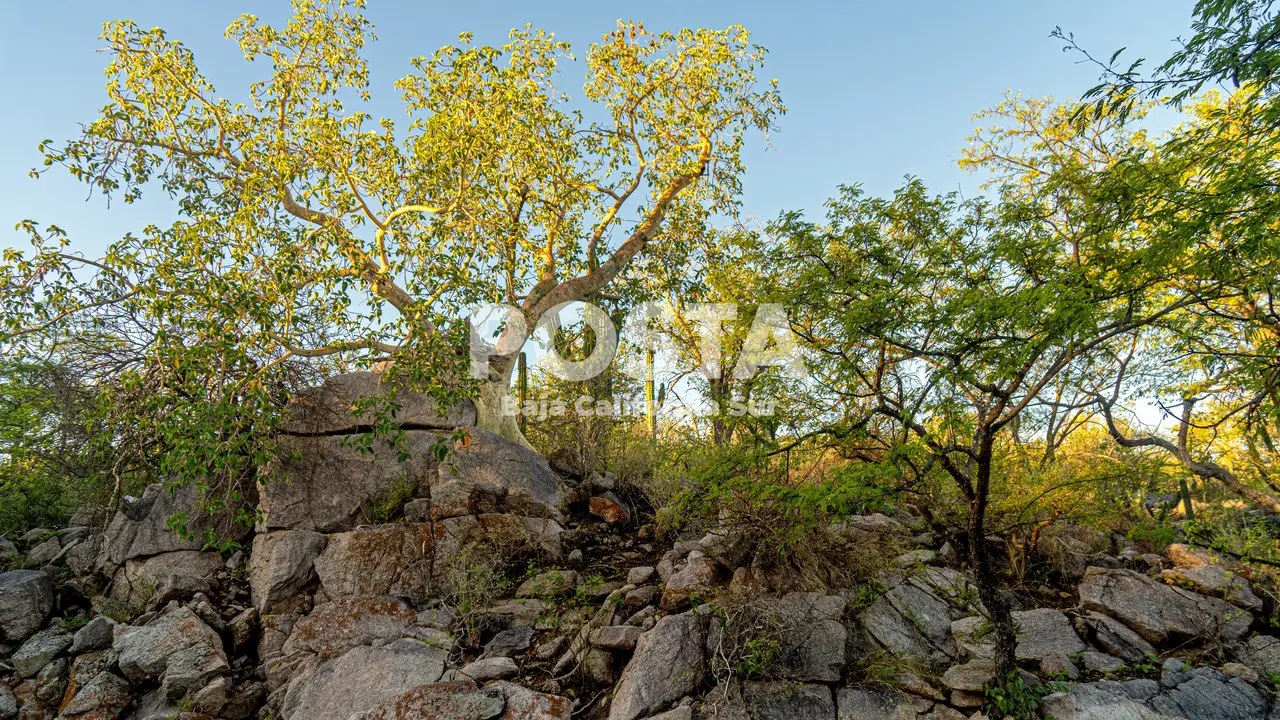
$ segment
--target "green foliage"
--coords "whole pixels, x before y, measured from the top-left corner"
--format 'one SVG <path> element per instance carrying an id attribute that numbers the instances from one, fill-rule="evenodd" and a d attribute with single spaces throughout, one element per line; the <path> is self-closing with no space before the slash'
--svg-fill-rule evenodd
<path id="1" fill-rule="evenodd" d="M 984 689 L 985 701 L 982 706 L 982 711 L 990 717 L 1012 717 L 1016 720 L 1041 720 L 1042 697 L 1058 691 L 1063 687 L 1058 683 L 1045 683 L 1035 687 L 1029 686 L 1019 673 L 1013 672 L 1004 683 L 993 684 Z"/>

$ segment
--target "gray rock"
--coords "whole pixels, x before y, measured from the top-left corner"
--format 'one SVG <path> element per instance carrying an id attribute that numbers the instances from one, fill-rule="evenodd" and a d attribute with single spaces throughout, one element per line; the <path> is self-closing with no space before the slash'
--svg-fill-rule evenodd
<path id="1" fill-rule="evenodd" d="M 941 679 L 943 685 L 954 690 L 958 690 L 970 692 L 978 692 L 994 678 L 994 667 L 992 663 L 984 660 L 976 660 L 965 664 L 952 666 L 947 669 Z"/>
<path id="2" fill-rule="evenodd" d="M 314 562 L 327 545 L 326 535 L 302 529 L 259 533 L 254 540 L 249 569 L 249 575 L 253 604 L 260 614 L 267 614 L 275 604 L 293 597 L 302 592 L 316 577 Z"/>
<path id="3" fill-rule="evenodd" d="M 205 686 L 215 678 L 228 673 L 230 668 L 219 636 L 189 608 L 177 607 L 163 613 L 144 626 L 123 628 L 115 638 L 113 647 L 119 654 L 119 670 L 134 683 L 160 680 L 164 699 L 175 702 Z"/>
<path id="4" fill-rule="evenodd" d="M 928 583 L 900 582 L 874 601 L 860 616 L 861 623 L 868 636 L 878 645 L 892 653 L 923 663 L 945 663 L 958 654 L 951 631 L 952 609 Z"/>
<path id="5" fill-rule="evenodd" d="M 384 381 L 384 376 L 376 372 L 360 371 L 329 377 L 321 385 L 295 395 L 287 405 L 284 429 L 287 433 L 303 435 L 357 433 L 387 417 L 383 409 L 392 410 L 391 418 L 395 424 L 408 428 L 450 430 L 460 426 L 474 426 L 476 421 L 475 407 L 471 401 L 464 401 L 441 413 L 439 404 L 426 395 L 393 386 Z M 357 402 L 371 403 L 358 413 L 354 412 Z M 394 409 L 380 402 L 384 397 L 387 402 L 394 402 Z"/>
<path id="6" fill-rule="evenodd" d="M 1258 690 L 1242 680 L 1208 668 L 1201 668 L 1191 672 L 1190 677 L 1172 689 L 1152 699 L 1151 706 L 1164 715 L 1172 717 L 1180 715 L 1198 720 L 1264 720 L 1268 712 L 1268 702 Z"/>
<path id="7" fill-rule="evenodd" d="M 259 530 L 295 529 L 329 533 L 354 529 L 357 525 L 387 519 L 366 516 L 370 509 L 387 502 L 395 492 L 407 490 L 411 497 L 429 497 L 439 464 L 433 448 L 441 442 L 441 436 L 431 431 L 406 430 L 403 437 L 405 457 L 385 442 L 375 442 L 367 454 L 344 436 L 314 436 L 280 435 L 281 452 L 260 471 Z"/>
<path id="8" fill-rule="evenodd" d="M 75 693 L 74 697 L 62 710 L 61 718 L 120 718 L 123 710 L 130 702 L 130 683 L 110 672 L 101 671 Z"/>
<path id="9" fill-rule="evenodd" d="M 653 579 L 656 573 L 655 567 L 649 566 L 642 566 L 629 569 L 627 577 L 627 584 L 638 586 L 644 585 Z"/>
<path id="10" fill-rule="evenodd" d="M 458 448 L 440 465 L 437 478 L 431 488 L 432 514 L 435 519 L 490 513 L 506 513 L 561 521 L 566 492 L 561 478 L 552 471 L 545 458 L 539 453 L 484 430 L 470 429 L 471 443 L 463 448 Z"/>
<path id="11" fill-rule="evenodd" d="M 36 675 L 32 682 L 36 698 L 42 702 L 53 705 L 59 704 L 67 687 L 69 662 L 66 658 L 57 658 L 47 663 Z"/>
<path id="12" fill-rule="evenodd" d="M 75 576 L 86 576 L 93 572 L 103 546 L 103 535 L 93 535 L 82 540 L 67 550 L 64 555 L 64 560 L 67 566 Z"/>
<path id="13" fill-rule="evenodd" d="M 36 675 L 47 663 L 67 650 L 72 644 L 73 638 L 59 629 L 49 629 L 34 635 L 21 645 L 8 660 L 20 677 L 30 678 Z"/>
<path id="14" fill-rule="evenodd" d="M 4 683 L 0 683 L 0 720 L 11 720 L 17 716 L 18 710 L 17 700 L 9 686 Z"/>
<path id="15" fill-rule="evenodd" d="M 1040 670 L 1044 675 L 1056 678 L 1061 677 L 1073 681 L 1079 679 L 1079 670 L 1075 664 L 1068 656 L 1061 653 L 1054 652 L 1044 655 L 1040 661 Z"/>
<path id="16" fill-rule="evenodd" d="M 352 716 L 351 720 L 460 720 L 488 720 L 499 717 L 503 714 L 506 703 L 501 694 L 477 692 L 475 683 L 467 681 L 454 681 L 423 685 L 383 702 L 366 712 Z"/>
<path id="17" fill-rule="evenodd" d="M 1124 666 L 1124 662 L 1118 658 L 1114 657 L 1110 655 L 1093 651 L 1085 651 L 1082 655 L 1082 661 L 1086 669 L 1093 672 L 1108 673 L 1113 672 Z"/>
<path id="18" fill-rule="evenodd" d="M 669 612 L 678 611 L 689 607 L 695 594 L 709 591 L 728 582 L 730 575 L 717 561 L 704 556 L 699 552 L 691 553 L 684 568 L 671 575 L 666 581 L 660 605 L 662 609 Z"/>
<path id="19" fill-rule="evenodd" d="M 28 552 L 28 559 L 33 564 L 42 566 L 51 563 L 59 554 L 62 549 L 61 543 L 58 537 L 50 537 L 50 538 L 38 544 Z"/>
<path id="20" fill-rule="evenodd" d="M 337 657 L 356 647 L 398 639 L 409 634 L 416 616 L 411 607 L 399 599 L 382 596 L 350 596 L 322 605 L 309 615 L 296 623 L 283 648 L 283 652 L 287 655 L 303 652 L 317 654 L 322 660 Z"/>
<path id="21" fill-rule="evenodd" d="M 336 659 L 328 661 L 294 678 L 289 685 L 283 702 L 282 713 L 285 720 L 348 720 L 352 715 L 370 710 L 417 687 L 437 682 L 443 674 L 448 652 L 411 640 L 398 640 L 381 647 L 355 647 Z"/>
<path id="22" fill-rule="evenodd" d="M 51 535 L 51 531 L 44 528 L 37 527 L 27 531 L 18 538 L 18 542 L 24 545 L 29 546 L 43 542 Z"/>
<path id="23" fill-rule="evenodd" d="M 626 625 L 628 626 L 606 626 L 595 629 L 591 634 L 590 641 L 593 646 L 611 650 L 633 650 L 643 632 L 640 627 Z"/>
<path id="24" fill-rule="evenodd" d="M 396 524 L 360 528 L 356 530 L 330 536 L 326 547 L 314 561 L 314 567 L 326 595 L 331 599 L 357 595 L 399 595 L 419 599 L 425 596 L 432 576 L 432 550 L 436 542 L 431 524 L 404 525 Z"/>
<path id="25" fill-rule="evenodd" d="M 403 512 L 405 519 L 410 522 L 426 522 L 431 520 L 431 502 L 429 498 L 419 498 L 410 501 L 405 504 Z"/>
<path id="26" fill-rule="evenodd" d="M 51 578 L 45 572 L 30 570 L 17 570 L 0 574 L 0 640 L 10 643 L 21 642 L 39 629 L 53 607 L 53 590 Z"/>
<path id="27" fill-rule="evenodd" d="M 1162 716 L 1136 700 L 1125 696 L 1112 694 L 1090 684 L 1075 685 L 1070 691 L 1051 694 L 1043 699 L 1042 712 L 1048 717 L 1052 717 L 1056 720 L 1165 720 Z"/>
<path id="28" fill-rule="evenodd" d="M 1142 637 L 1114 618 L 1098 612 L 1087 611 L 1084 620 L 1093 633 L 1093 638 L 1098 645 L 1110 653 L 1130 663 L 1140 662 L 1148 656 L 1156 654 L 1155 648 Z"/>
<path id="29" fill-rule="evenodd" d="M 498 633 L 485 645 L 483 657 L 512 657 L 529 649 L 534 633 L 534 628 L 513 628 Z"/>
<path id="30" fill-rule="evenodd" d="M 1160 684 L 1153 680 L 1142 678 L 1122 682 L 1107 680 L 1100 681 L 1095 685 L 1099 688 L 1114 695 L 1127 697 L 1140 702 L 1145 702 L 1158 695 L 1161 690 Z"/>
<path id="31" fill-rule="evenodd" d="M 507 679 L 513 677 L 519 673 L 519 668 L 510 657 L 490 657 L 476 660 L 461 668 L 458 673 L 477 682 L 484 683 L 495 680 Z"/>
<path id="32" fill-rule="evenodd" d="M 486 685 L 483 692 L 503 697 L 506 703 L 505 720 L 570 720 L 573 702 L 567 698 L 537 692 L 507 681 L 500 681 Z"/>
<path id="33" fill-rule="evenodd" d="M 1241 659 L 1246 664 L 1263 674 L 1274 673 L 1280 673 L 1280 639 L 1273 636 L 1258 634 L 1248 639 L 1245 645 L 1245 650 Z"/>
<path id="34" fill-rule="evenodd" d="M 699 620 L 691 613 L 665 617 L 641 637 L 632 660 L 626 667 L 616 688 L 608 720 L 638 720 L 695 691 L 701 684 L 707 670 L 704 653 L 705 633 Z"/>
<path id="35" fill-rule="evenodd" d="M 837 720 L 900 720 L 905 717 L 913 719 L 920 713 L 926 712 L 932 705 L 931 701 L 920 698 L 907 696 L 891 691 L 867 688 L 847 688 L 836 690 Z"/>
<path id="36" fill-rule="evenodd" d="M 805 682 L 836 682 L 841 679 L 846 659 L 845 654 L 847 631 L 841 621 L 845 607 L 844 598 L 803 592 L 792 592 L 783 597 L 775 607 L 783 631 L 773 670 L 780 678 Z"/>
<path id="37" fill-rule="evenodd" d="M 171 600 L 186 600 L 200 593 L 210 593 L 213 578 L 225 567 L 218 552 L 201 552 L 193 550 L 179 550 L 126 561 L 124 567 L 115 573 L 111 591 L 111 598 L 137 608 L 162 606 Z"/>
<path id="38" fill-rule="evenodd" d="M 1252 590 L 1250 583 L 1244 578 L 1217 565 L 1203 565 L 1192 568 L 1177 567 L 1161 572 L 1161 576 L 1165 581 L 1180 587 L 1185 587 L 1200 593 L 1224 599 L 1237 606 L 1256 611 L 1262 609 L 1264 603 Z"/>
<path id="39" fill-rule="evenodd" d="M 834 720 L 836 716 L 836 705 L 830 688 L 825 685 L 776 682 L 748 682 L 743 684 L 743 697 L 745 706 L 750 709 L 752 720 Z"/>
<path id="40" fill-rule="evenodd" d="M 581 576 L 574 570 L 551 570 L 539 574 L 524 581 L 518 588 L 516 592 L 516 597 L 524 598 L 531 597 L 550 597 L 568 594 L 581 582 Z"/>
<path id="41" fill-rule="evenodd" d="M 176 489 L 171 493 L 158 483 L 147 487 L 141 499 L 125 501 L 105 530 L 103 547 L 99 562 L 106 574 L 110 575 L 128 560 L 183 550 L 200 551 L 206 531 L 210 530 L 234 540 L 240 540 L 248 531 L 234 521 L 232 508 L 224 509 L 213 515 L 199 508 L 201 497 L 198 489 L 190 485 Z M 187 528 L 193 539 L 184 540 L 167 526 L 170 518 L 180 513 L 188 518 Z"/>
<path id="42" fill-rule="evenodd" d="M 693 720 L 693 715 L 692 707 L 688 705 L 682 705 L 668 711 L 651 716 L 648 720 Z"/>
<path id="43" fill-rule="evenodd" d="M 1051 653 L 1070 655 L 1083 651 L 1086 647 L 1074 630 L 1070 622 L 1062 612 L 1047 607 L 1024 611 L 1016 611 L 1012 613 L 1017 628 L 1016 653 L 1018 660 L 1039 661 Z M 990 626 L 985 619 L 975 616 L 952 622 L 951 630 L 956 640 L 971 657 L 990 659 L 994 652 L 994 640 L 989 634 L 980 632 Z M 982 637 L 974 638 L 981 633 Z"/>
<path id="44" fill-rule="evenodd" d="M 705 535 L 699 542 L 699 549 L 707 556 L 719 562 L 726 568 L 735 568 L 745 565 L 749 560 L 752 548 L 748 538 L 743 535 L 724 532 L 713 532 Z"/>
<path id="45" fill-rule="evenodd" d="M 1079 590 L 1082 607 L 1107 614 L 1120 620 L 1148 641 L 1157 645 L 1167 645 L 1185 641 L 1236 640 L 1246 633 L 1253 620 L 1252 614 L 1218 599 L 1163 584 L 1147 576 L 1129 570 L 1089 567 Z"/>

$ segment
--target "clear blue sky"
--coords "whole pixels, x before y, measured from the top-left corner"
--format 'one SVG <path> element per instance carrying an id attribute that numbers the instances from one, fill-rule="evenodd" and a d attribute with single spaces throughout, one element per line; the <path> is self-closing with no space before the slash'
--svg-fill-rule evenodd
<path id="1" fill-rule="evenodd" d="M 788 110 L 767 151 L 757 137 L 751 147 L 745 197 L 747 213 L 764 220 L 787 208 L 818 209 L 839 183 L 861 182 L 873 193 L 888 193 L 907 173 L 922 177 L 932 188 L 975 190 L 976 181 L 955 167 L 975 112 L 998 102 L 1006 89 L 1032 96 L 1074 97 L 1093 84 L 1097 72 L 1061 51 L 1062 42 L 1047 37 L 1057 24 L 1074 33 L 1085 46 L 1104 56 L 1124 45 L 1133 54 L 1163 60 L 1189 26 L 1191 0 L 1032 2 L 964 2 L 922 1 L 825 3 L 653 1 L 629 16 L 612 3 L 396 2 L 372 0 L 368 14 L 380 39 L 368 52 L 376 97 L 382 114 L 403 118 L 389 85 L 408 70 L 408 59 L 452 42 L 460 31 L 474 31 L 478 43 L 500 44 L 509 28 L 529 22 L 554 32 L 580 51 L 611 28 L 620 14 L 643 22 L 648 29 L 744 24 L 771 53 L 766 75 L 778 78 Z M 0 233 L 0 247 L 26 243 L 11 227 L 23 217 L 67 228 L 79 249 L 92 253 L 125 232 L 173 217 L 166 199 L 154 195 L 134 207 L 87 197 L 87 188 L 56 171 L 36 182 L 26 175 L 40 160 L 35 146 L 42 138 L 67 139 L 104 104 L 100 23 L 125 16 L 146 27 L 159 26 L 194 50 L 199 62 L 218 88 L 239 97 L 261 68 L 246 64 L 222 31 L 239 12 L 254 11 L 270 22 L 286 18 L 287 2 L 87 2 L 0 0 Z"/>

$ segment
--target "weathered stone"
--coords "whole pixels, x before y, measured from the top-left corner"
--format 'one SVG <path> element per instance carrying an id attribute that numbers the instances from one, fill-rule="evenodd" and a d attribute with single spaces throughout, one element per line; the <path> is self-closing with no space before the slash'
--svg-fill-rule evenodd
<path id="1" fill-rule="evenodd" d="M 505 680 L 486 685 L 483 692 L 503 697 L 507 707 L 502 720 L 570 720 L 573 703 L 568 698 L 536 692 Z"/>
<path id="2" fill-rule="evenodd" d="M 381 703 L 365 713 L 353 716 L 351 720 L 462 720 L 488 720 L 499 717 L 504 713 L 505 701 L 500 695 L 477 692 L 475 682 L 463 680 L 422 685 Z"/>
<path id="3" fill-rule="evenodd" d="M 147 487 L 141 499 L 124 501 L 105 531 L 102 553 L 99 560 L 100 567 L 109 575 L 128 560 L 178 551 L 200 551 L 205 533 L 211 530 L 222 537 L 239 540 L 248 532 L 234 521 L 234 508 L 225 508 L 212 515 L 200 507 L 202 496 L 193 484 L 177 488 L 172 493 L 159 483 Z M 170 518 L 180 514 L 187 518 L 186 527 L 192 539 L 185 540 L 167 526 Z"/>
<path id="4" fill-rule="evenodd" d="M 830 688 L 824 685 L 772 681 L 743 683 L 743 697 L 745 706 L 750 709 L 752 720 L 834 720 L 836 716 L 836 705 Z"/>
<path id="5" fill-rule="evenodd" d="M 240 651 L 247 650 L 258 626 L 259 613 L 253 608 L 247 608 L 235 616 L 228 624 L 234 647 Z"/>
<path id="6" fill-rule="evenodd" d="M 626 581 L 629 585 L 641 586 L 651 581 L 654 577 L 656 573 L 655 568 L 651 566 L 642 566 L 629 569 Z"/>
<path id="7" fill-rule="evenodd" d="M 367 527 L 330 536 L 327 546 L 314 561 L 314 567 L 326 595 L 331 599 L 357 595 L 401 595 L 417 599 L 425 596 L 431 579 L 432 552 L 435 540 L 431 524 L 408 525 L 396 524 Z"/>
<path id="8" fill-rule="evenodd" d="M 401 388 L 397 388 L 386 382 L 383 374 L 359 370 L 327 378 L 321 385 L 295 395 L 287 405 L 284 428 L 287 433 L 305 435 L 357 433 L 375 425 L 387 416 L 384 410 L 392 410 L 392 422 L 403 428 L 449 430 L 461 426 L 474 426 L 477 419 L 473 402 L 463 401 L 441 413 L 440 404 L 425 395 Z M 366 404 L 357 413 L 357 402 Z M 386 402 L 394 402 L 394 407 L 387 407 Z"/>
<path id="9" fill-rule="evenodd" d="M 207 685 L 190 696 L 193 711 L 206 715 L 213 716 L 219 715 L 227 703 L 232 687 L 232 681 L 226 677 L 221 677 L 214 680 Z"/>
<path id="10" fill-rule="evenodd" d="M 76 655 L 108 647 L 112 644 L 116 623 L 108 618 L 99 615 L 91 620 L 74 634 L 73 641 L 69 651 L 72 655 Z"/>
<path id="11" fill-rule="evenodd" d="M 111 598 L 137 608 L 161 606 L 171 600 L 186 600 L 198 593 L 210 593 L 212 579 L 225 565 L 217 552 L 201 552 L 193 550 L 179 550 L 126 561 L 125 566 L 115 574 L 111 592 Z"/>
<path id="12" fill-rule="evenodd" d="M 1092 632 L 1094 641 L 1108 652 L 1130 663 L 1141 661 L 1148 656 L 1156 653 L 1155 648 L 1142 637 L 1117 620 L 1100 612 L 1088 611 L 1085 615 L 1085 620 Z"/>
<path id="13" fill-rule="evenodd" d="M 1042 673 L 1050 677 L 1064 677 L 1069 680 L 1075 680 L 1079 678 L 1079 670 L 1069 657 L 1061 653 L 1054 652 L 1044 655 L 1040 660 L 1040 669 Z"/>
<path id="14" fill-rule="evenodd" d="M 1016 655 L 1019 660 L 1039 661 L 1051 653 L 1070 655 L 1085 650 L 1086 646 L 1076 633 L 1065 615 L 1057 610 L 1045 607 L 1026 611 L 1014 611 L 1012 615 L 1017 629 L 1016 644 Z M 994 638 L 983 630 L 989 628 L 988 620 L 975 616 L 952 622 L 951 629 L 956 640 L 971 657 L 986 659 L 993 657 L 994 649 Z"/>
<path id="15" fill-rule="evenodd" d="M 836 691 L 837 720 L 902 720 L 906 718 L 914 720 L 918 714 L 928 711 L 932 705 L 931 701 L 902 695 L 891 691 L 867 688 L 845 688 Z"/>
<path id="16" fill-rule="evenodd" d="M 282 711 L 285 720 L 348 720 L 352 715 L 370 710 L 419 686 L 437 682 L 443 673 L 448 652 L 411 640 L 398 640 L 381 647 L 357 646 L 344 654 L 294 678 L 290 684 L 283 702 Z"/>
<path id="17" fill-rule="evenodd" d="M 514 628 L 497 633 L 485 646 L 482 658 L 495 657 L 513 657 L 529 649 L 534 633 L 533 628 Z"/>
<path id="18" fill-rule="evenodd" d="M 55 536 L 48 539 L 38 544 L 28 552 L 28 560 L 34 565 L 42 566 L 51 563 L 59 554 L 62 549 L 61 541 Z"/>
<path id="19" fill-rule="evenodd" d="M 994 667 L 992 663 L 984 660 L 976 660 L 965 664 L 952 666 L 947 669 L 941 680 L 945 686 L 951 689 L 974 692 L 979 691 L 994 678 Z"/>
<path id="20" fill-rule="evenodd" d="M 607 492 L 593 496 L 589 499 L 588 506 L 590 514 L 603 520 L 610 525 L 624 525 L 630 521 L 630 512 L 626 506 L 613 492 Z"/>
<path id="21" fill-rule="evenodd" d="M 234 688 L 221 712 L 221 716 L 226 720 L 247 720 L 255 714 L 262 706 L 267 696 L 266 686 L 259 682 L 250 682 Z"/>
<path id="22" fill-rule="evenodd" d="M 582 671 L 588 681 L 593 685 L 602 687 L 612 685 L 615 679 L 612 653 L 600 648 L 591 648 L 586 651 L 582 661 Z"/>
<path id="23" fill-rule="evenodd" d="M 565 493 L 562 481 L 552 470 L 543 456 L 532 450 L 487 431 L 473 428 L 469 430 L 471 442 L 464 447 L 458 448 L 440 465 L 437 478 L 431 487 L 432 515 L 437 519 L 492 513 L 507 513 L 524 516 L 560 520 Z"/>
<path id="24" fill-rule="evenodd" d="M 268 614 L 275 604 L 301 593 L 316 577 L 314 562 L 327 545 L 327 537 L 319 533 L 303 530 L 288 530 L 284 531 L 258 533 L 254 540 L 249 572 L 250 585 L 254 606 L 260 614 Z"/>
<path id="25" fill-rule="evenodd" d="M 32 636 L 17 649 L 8 660 L 20 677 L 30 678 L 36 675 L 47 663 L 67 650 L 72 644 L 73 638 L 59 629 L 54 628 L 43 631 Z"/>
<path id="26" fill-rule="evenodd" d="M 455 557 L 466 546 L 480 547 L 485 551 L 508 554 L 522 550 L 528 550 L 543 554 L 553 559 L 560 557 L 562 550 L 560 538 L 563 528 L 553 519 L 522 517 L 505 514 L 483 514 L 485 515 L 449 518 L 434 524 L 436 542 L 432 570 L 439 590 L 448 590 L 448 575 Z"/>
<path id="27" fill-rule="evenodd" d="M 730 577 L 726 570 L 714 560 L 694 552 L 689 557 L 685 567 L 671 576 L 666 582 L 661 601 L 661 608 L 669 612 L 681 610 L 690 606 L 692 596 L 698 593 L 703 593 L 726 583 Z"/>
<path id="28" fill-rule="evenodd" d="M 17 699 L 7 684 L 0 682 L 0 720 L 11 720 L 17 716 L 18 710 Z"/>
<path id="29" fill-rule="evenodd" d="M 1249 612 L 1234 607 L 1221 600 L 1166 585 L 1147 576 L 1127 570 L 1089 567 L 1079 590 L 1082 607 L 1108 614 L 1120 620 L 1151 643 L 1165 645 L 1186 641 L 1205 641 L 1217 639 L 1236 640 L 1246 633 L 1254 618 Z"/>
<path id="30" fill-rule="evenodd" d="M 112 720 L 119 718 L 130 702 L 130 686 L 127 681 L 110 672 L 102 671 L 85 684 L 62 709 L 60 718 L 91 720 Z"/>
<path id="31" fill-rule="evenodd" d="M 628 626 L 606 626 L 597 628 L 591 633 L 590 641 L 593 646 L 611 650 L 633 650 L 643 632 L 641 628 L 627 625 Z"/>
<path id="32" fill-rule="evenodd" d="M 1219 670 L 1223 673 L 1232 677 L 1236 677 L 1251 685 L 1257 683 L 1259 679 L 1259 675 L 1257 671 L 1245 665 L 1235 662 L 1230 662 L 1223 665 Z"/>
<path id="33" fill-rule="evenodd" d="M 552 570 L 540 573 L 535 576 L 524 581 L 518 588 L 516 592 L 516 597 L 551 597 L 564 595 L 572 591 L 581 581 L 581 576 L 574 570 Z"/>
<path id="34" fill-rule="evenodd" d="M 1273 636 L 1258 634 L 1248 639 L 1241 660 L 1248 665 L 1263 674 L 1280 673 L 1280 639 Z"/>
<path id="35" fill-rule="evenodd" d="M 403 514 L 406 521 L 411 522 L 427 522 L 431 520 L 431 502 L 429 498 L 417 498 L 406 503 L 403 510 Z"/>
<path id="36" fill-rule="evenodd" d="M 510 678 L 519 673 L 519 669 L 515 662 L 509 657 L 490 657 L 476 660 L 461 668 L 458 672 L 464 676 L 480 683 Z"/>
<path id="37" fill-rule="evenodd" d="M 53 591 L 51 578 L 45 572 L 30 570 L 17 570 L 0 574 L 0 640 L 11 643 L 21 642 L 38 630 L 53 607 Z"/>
<path id="38" fill-rule="evenodd" d="M 926 583 L 909 581 L 899 583 L 875 600 L 861 615 L 861 623 L 870 638 L 879 646 L 891 652 L 919 662 L 930 663 L 946 662 L 958 654 L 951 631 L 952 612 L 949 604 L 939 596 L 934 588 Z"/>
<path id="39" fill-rule="evenodd" d="M 186 695 L 203 687 L 216 677 L 227 673 L 230 669 L 219 636 L 189 608 L 177 607 L 167 611 L 144 626 L 120 628 L 112 646 L 119 654 L 119 668 L 126 678 L 136 682 L 161 680 L 164 697 L 170 702 L 176 702 Z"/>
<path id="40" fill-rule="evenodd" d="M 1228 564 L 1220 555 L 1210 550 L 1179 543 L 1167 546 L 1166 553 L 1174 566 L 1187 569 L 1194 569 L 1208 565 L 1215 565 L 1224 566 Z"/>
<path id="41" fill-rule="evenodd" d="M 323 659 L 334 658 L 356 647 L 382 641 L 398 639 L 406 635 L 415 618 L 414 610 L 401 600 L 384 596 L 348 596 L 323 605 L 296 623 L 283 648 L 285 654 L 304 652 L 315 653 Z"/>
<path id="42" fill-rule="evenodd" d="M 403 435 L 403 461 L 400 448 L 389 447 L 386 442 L 376 442 L 365 452 L 347 436 L 280 436 L 280 454 L 262 469 L 259 486 L 260 530 L 293 529 L 330 533 L 352 529 L 362 522 L 375 522 L 385 518 L 365 517 L 398 493 L 407 492 L 410 497 L 429 497 L 439 464 L 433 448 L 442 440 L 436 433 L 419 430 L 406 430 Z"/>
<path id="43" fill-rule="evenodd" d="M 1202 565 L 1194 568 L 1175 567 L 1161 572 L 1161 576 L 1167 583 L 1192 590 L 1199 593 L 1224 599 L 1237 606 L 1252 610 L 1261 610 L 1264 602 L 1253 592 L 1249 582 L 1235 573 L 1214 565 Z"/>
<path id="44" fill-rule="evenodd" d="M 660 710 L 666 705 L 694 692 L 700 685 L 706 673 L 706 659 L 704 655 L 705 635 L 700 621 L 690 613 L 665 617 L 639 639 L 633 658 L 624 670 L 616 688 L 608 720 L 637 720 Z"/>
<path id="45" fill-rule="evenodd" d="M 568 477 L 581 480 L 587 477 L 589 468 L 578 448 L 563 446 L 551 452 L 547 457 L 548 463 L 553 470 Z"/>
<path id="46" fill-rule="evenodd" d="M 69 664 L 66 658 L 58 658 L 48 662 L 36 675 L 32 682 L 35 695 L 42 702 L 56 706 L 62 698 L 67 686 Z"/>
<path id="47" fill-rule="evenodd" d="M 1124 667 L 1124 662 L 1120 659 L 1107 654 L 1091 651 L 1085 651 L 1081 657 L 1083 663 L 1086 670 L 1093 672 L 1104 673 L 1110 673 Z"/>
<path id="48" fill-rule="evenodd" d="M 1268 713 L 1268 703 L 1265 697 L 1255 688 L 1239 678 L 1231 677 L 1210 668 L 1199 668 L 1188 673 L 1188 678 L 1169 690 L 1152 699 L 1150 705 L 1164 716 L 1194 718 L 1198 720 L 1264 720 Z"/>

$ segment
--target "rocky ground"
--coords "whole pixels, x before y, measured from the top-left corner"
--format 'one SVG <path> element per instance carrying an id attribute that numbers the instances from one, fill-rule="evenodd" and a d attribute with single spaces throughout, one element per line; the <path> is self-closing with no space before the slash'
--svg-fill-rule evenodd
<path id="1" fill-rule="evenodd" d="M 377 389 L 376 376 L 360 374 L 337 378 L 298 406 L 286 437 L 296 459 L 278 463 L 258 502 L 260 525 L 241 539 L 243 550 L 219 554 L 169 532 L 168 518 L 186 512 L 197 531 L 221 522 L 198 512 L 190 489 L 172 495 L 155 485 L 107 518 L 87 507 L 66 529 L 35 529 L 0 546 L 12 570 L 0 574 L 0 718 L 297 720 L 558 719 L 981 719 L 992 653 L 982 607 L 951 545 L 910 516 L 859 516 L 829 530 L 849 553 L 886 554 L 874 578 L 813 593 L 795 572 L 769 565 L 727 529 L 679 541 L 656 537 L 609 475 L 582 472 L 571 453 L 543 457 L 477 429 L 443 464 L 418 451 L 404 464 L 380 450 L 371 461 L 343 440 L 362 426 L 348 411 L 354 399 Z M 1119 538 L 1065 532 L 1046 532 L 1038 551 L 1062 583 L 1017 596 L 1018 657 L 1027 687 L 1041 686 L 1045 714 L 1058 719 L 1169 718 L 1240 720 L 1272 718 L 1273 673 L 1280 673 L 1280 642 L 1267 620 L 1275 610 L 1255 592 L 1243 570 L 1203 550 L 1175 544 L 1163 555 L 1141 554 Z M 466 407 L 443 418 L 425 402 L 408 399 L 399 415 L 411 452 L 475 419 Z M 495 573 L 523 563 L 522 583 L 500 593 Z"/>

